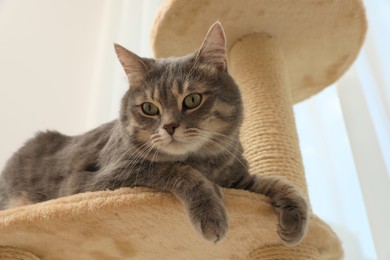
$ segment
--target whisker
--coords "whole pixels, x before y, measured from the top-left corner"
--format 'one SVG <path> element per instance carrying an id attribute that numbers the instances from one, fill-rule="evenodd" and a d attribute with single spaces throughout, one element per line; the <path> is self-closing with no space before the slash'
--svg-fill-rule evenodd
<path id="1" fill-rule="evenodd" d="M 240 142 L 239 138 L 234 138 L 230 136 L 219 133 L 218 132 L 210 131 L 203 129 L 198 129 L 202 131 L 202 132 L 206 132 L 212 135 L 216 135 L 225 137 L 226 138 L 230 139 L 234 141 Z"/>
<path id="2" fill-rule="evenodd" d="M 237 142 L 232 143 L 231 140 L 227 140 L 217 136 L 215 136 L 209 139 L 213 139 L 213 138 L 217 140 L 218 141 L 222 142 L 224 144 L 229 146 L 235 150 L 235 151 L 240 152 L 241 152 L 240 148 L 237 146 Z"/>
<path id="3" fill-rule="evenodd" d="M 211 139 L 215 139 L 220 142 L 224 143 L 224 144 L 229 146 L 235 150 L 236 151 L 241 152 L 240 148 L 236 144 L 240 142 L 239 139 L 233 138 L 229 136 L 225 135 L 215 132 L 199 129 L 194 128 L 193 130 L 193 134 L 189 135 L 189 137 L 192 136 L 190 137 L 194 136 L 195 137 L 202 133 L 205 133 L 213 135 L 209 138 Z"/>
<path id="4" fill-rule="evenodd" d="M 155 145 L 162 141 L 162 140 L 161 136 L 157 133 L 156 133 L 151 136 L 152 140 L 150 141 L 151 145 L 149 150 L 148 148 L 148 152 L 147 150 L 146 153 L 141 163 L 141 165 L 142 165 L 148 156 L 150 152 L 154 149 L 155 149 L 155 151 L 155 153 L 151 161 L 149 162 L 152 164 L 157 153 L 158 152 L 159 152 L 157 148 L 156 150 L 155 147 Z M 135 185 L 137 184 L 138 176 L 141 169 L 141 167 L 139 167 L 137 172 L 134 184 Z M 152 165 L 148 166 L 151 167 L 151 166 Z"/>
<path id="5" fill-rule="evenodd" d="M 138 164 L 141 159 L 140 166 L 142 166 L 144 162 L 149 154 L 153 149 L 153 146 L 149 146 L 149 148 L 145 150 L 142 154 L 137 160 L 136 162 L 132 164 L 132 166 L 129 171 L 130 174 L 132 174 L 132 171 L 134 167 Z M 135 179 L 134 184 L 135 187 L 137 184 L 139 174 L 141 167 L 139 167 L 138 168 Z"/>
<path id="6" fill-rule="evenodd" d="M 147 142 L 140 147 L 135 150 L 126 160 L 126 163 L 125 163 L 120 167 L 119 172 L 115 175 L 114 186 L 115 186 L 117 182 L 123 175 L 126 171 L 126 176 L 129 174 L 131 174 L 131 170 L 140 159 L 142 157 L 146 150 L 148 150 L 150 146 L 149 145 Z M 130 166 L 130 170 L 128 169 Z M 131 157 L 135 156 L 134 157 L 134 158 Z"/>
<path id="7" fill-rule="evenodd" d="M 126 158 L 125 155 L 122 155 L 117 158 L 114 162 L 110 163 L 110 165 L 118 165 L 121 160 L 125 161 L 127 163 L 119 164 L 122 166 L 119 168 L 119 172 L 123 172 L 121 171 L 128 166 L 129 162 L 128 162 L 131 158 L 132 156 L 136 155 L 139 150 L 143 148 L 146 144 L 145 144 L 140 147 L 139 147 L 134 151 Z M 115 178 L 114 185 L 116 185 L 116 180 Z M 115 167 L 109 171 L 113 171 Z"/>
<path id="8" fill-rule="evenodd" d="M 149 166 L 149 170 L 148 174 L 150 177 L 151 173 L 151 170 L 152 166 L 155 162 L 155 159 L 156 155 L 160 152 L 158 151 L 160 150 L 156 149 L 151 161 Z"/>
<path id="9" fill-rule="evenodd" d="M 247 170 L 248 170 L 246 165 L 233 153 L 225 147 L 218 143 L 210 139 L 208 139 L 202 136 L 200 136 L 198 137 L 203 138 L 209 142 L 217 146 L 222 150 L 227 152 L 232 156 Z"/>

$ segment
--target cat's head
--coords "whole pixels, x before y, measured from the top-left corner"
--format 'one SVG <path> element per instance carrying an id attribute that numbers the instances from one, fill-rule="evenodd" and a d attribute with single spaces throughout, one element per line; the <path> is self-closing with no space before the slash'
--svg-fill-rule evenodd
<path id="1" fill-rule="evenodd" d="M 117 55 L 127 75 L 130 87 L 122 101 L 120 120 L 125 131 L 139 147 L 149 148 L 162 153 L 180 157 L 192 154 L 204 155 L 217 153 L 224 150 L 237 138 L 238 130 L 242 120 L 242 106 L 240 94 L 237 86 L 231 76 L 227 72 L 225 35 L 222 26 L 216 22 L 210 29 L 203 43 L 198 51 L 185 57 L 161 59 L 156 60 L 141 58 L 119 45 L 114 45 Z"/>

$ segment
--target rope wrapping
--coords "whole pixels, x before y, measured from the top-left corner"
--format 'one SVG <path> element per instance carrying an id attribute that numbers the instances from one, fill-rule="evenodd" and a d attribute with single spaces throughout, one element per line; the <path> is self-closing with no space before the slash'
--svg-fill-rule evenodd
<path id="1" fill-rule="evenodd" d="M 292 108 L 292 102 L 285 71 L 283 55 L 276 41 L 266 34 L 254 34 L 245 37 L 238 41 L 232 48 L 230 52 L 229 63 L 230 72 L 240 87 L 244 103 L 244 121 L 241 130 L 241 139 L 243 143 L 245 154 L 249 164 L 251 173 L 273 176 L 279 176 L 286 179 L 292 183 L 308 198 L 307 188 L 294 118 Z"/>

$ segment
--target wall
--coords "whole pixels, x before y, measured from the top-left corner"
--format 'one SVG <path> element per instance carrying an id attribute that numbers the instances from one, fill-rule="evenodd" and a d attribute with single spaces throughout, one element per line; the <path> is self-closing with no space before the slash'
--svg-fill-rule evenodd
<path id="1" fill-rule="evenodd" d="M 121 97 L 127 88 L 127 80 L 114 52 L 113 43 L 118 42 L 140 55 L 148 57 L 152 55 L 149 45 L 149 37 L 155 14 L 163 0 L 98 0 L 60 0 L 56 1 L 46 0 L 25 1 L 21 0 L 0 0 L 0 117 L 1 121 L 0 134 L 0 171 L 11 154 L 38 130 L 54 129 L 68 135 L 80 134 L 116 117 Z"/>
<path id="2" fill-rule="evenodd" d="M 39 130 L 54 129 L 70 135 L 79 134 L 95 124 L 88 119 L 91 112 L 91 97 L 94 93 L 97 78 L 96 69 L 99 64 L 101 57 L 99 53 L 99 37 L 101 37 L 107 1 L 83 0 L 54 1 L 48 0 L 25 1 L 19 0 L 0 1 L 0 118 L 1 122 L 0 133 L 0 169 L 15 150 L 28 138 Z"/>

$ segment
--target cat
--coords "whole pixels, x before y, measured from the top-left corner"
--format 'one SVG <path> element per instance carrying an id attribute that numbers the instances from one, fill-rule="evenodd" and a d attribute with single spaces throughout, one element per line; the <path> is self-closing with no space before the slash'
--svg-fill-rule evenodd
<path id="1" fill-rule="evenodd" d="M 308 208 L 306 201 L 295 187 L 280 178 L 249 174 L 247 162 L 243 156 L 243 149 L 239 139 L 240 126 L 243 120 L 243 106 L 238 86 L 228 72 L 226 57 L 226 43 L 225 34 L 221 24 L 217 22 L 209 30 L 199 50 L 184 57 L 157 59 L 142 58 L 117 44 L 113 46 L 129 81 L 129 87 L 122 100 L 119 118 L 79 136 L 67 136 L 54 131 L 41 132 L 31 139 L 9 159 L 0 177 L 0 210 L 89 191 L 112 190 L 122 187 L 144 186 L 171 192 L 182 202 L 194 227 L 205 239 L 216 242 L 222 239 L 227 231 L 227 216 L 223 205 L 221 187 L 243 189 L 266 195 L 279 215 L 278 234 L 286 244 L 291 245 L 298 243 L 304 235 L 307 226 Z"/>

